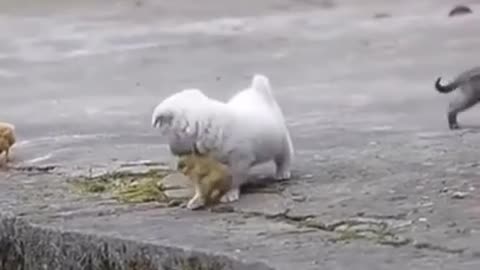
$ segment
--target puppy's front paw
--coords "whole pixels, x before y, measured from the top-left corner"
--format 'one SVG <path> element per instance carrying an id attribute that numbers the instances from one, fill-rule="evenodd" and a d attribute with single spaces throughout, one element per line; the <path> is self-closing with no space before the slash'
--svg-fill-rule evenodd
<path id="1" fill-rule="evenodd" d="M 234 188 L 230 190 L 224 195 L 223 196 L 220 201 L 223 203 L 228 203 L 238 201 L 240 196 L 240 189 L 238 188 Z"/>

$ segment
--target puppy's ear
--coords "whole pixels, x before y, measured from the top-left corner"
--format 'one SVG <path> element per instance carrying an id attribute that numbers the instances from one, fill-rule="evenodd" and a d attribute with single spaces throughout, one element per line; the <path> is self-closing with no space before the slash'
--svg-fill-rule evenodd
<path id="1" fill-rule="evenodd" d="M 152 122 L 152 126 L 155 127 L 159 127 L 159 128 L 163 127 L 167 125 L 171 125 L 173 121 L 174 117 L 174 116 L 173 112 L 165 112 L 155 116 Z"/>

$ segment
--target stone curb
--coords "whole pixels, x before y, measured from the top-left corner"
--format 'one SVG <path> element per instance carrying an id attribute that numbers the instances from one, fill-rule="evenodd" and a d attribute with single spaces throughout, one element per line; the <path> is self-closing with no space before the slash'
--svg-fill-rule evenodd
<path id="1" fill-rule="evenodd" d="M 155 269 L 174 270 L 274 270 L 263 263 L 244 262 L 238 259 L 223 255 L 211 254 L 174 247 L 157 245 L 94 235 L 77 232 L 64 231 L 33 224 L 9 214 L 0 214 L 0 270 L 11 270 L 15 269 L 30 270 L 38 269 L 59 270 L 69 269 L 74 270 L 151 270 Z"/>

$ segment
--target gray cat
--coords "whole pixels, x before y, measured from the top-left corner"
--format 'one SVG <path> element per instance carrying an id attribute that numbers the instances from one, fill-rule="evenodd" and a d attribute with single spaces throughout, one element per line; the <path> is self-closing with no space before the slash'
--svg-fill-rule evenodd
<path id="1" fill-rule="evenodd" d="M 457 122 L 457 117 L 458 113 L 462 112 L 470 108 L 480 101 L 480 67 L 475 67 L 461 73 L 450 83 L 446 85 L 443 85 L 439 82 L 441 81 L 441 77 L 438 78 L 435 83 L 435 87 L 437 91 L 444 94 L 449 93 L 459 88 L 459 91 L 455 97 L 450 100 L 447 116 L 449 127 L 451 130 L 460 128 Z"/>

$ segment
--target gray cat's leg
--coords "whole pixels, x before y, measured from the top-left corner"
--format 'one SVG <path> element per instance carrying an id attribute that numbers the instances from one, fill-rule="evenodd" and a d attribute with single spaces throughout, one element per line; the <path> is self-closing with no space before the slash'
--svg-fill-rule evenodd
<path id="1" fill-rule="evenodd" d="M 449 128 L 452 130 L 458 129 L 460 128 L 457 121 L 457 113 L 452 111 L 448 113 L 447 117 Z"/>
<path id="2" fill-rule="evenodd" d="M 449 127 L 451 130 L 458 129 L 460 128 L 458 123 L 457 120 L 457 116 L 459 113 L 464 111 L 470 108 L 475 105 L 478 101 L 478 99 L 472 95 L 469 95 L 465 93 L 461 93 L 461 94 L 455 97 L 449 104 L 449 106 L 447 116 L 448 123 Z"/>

